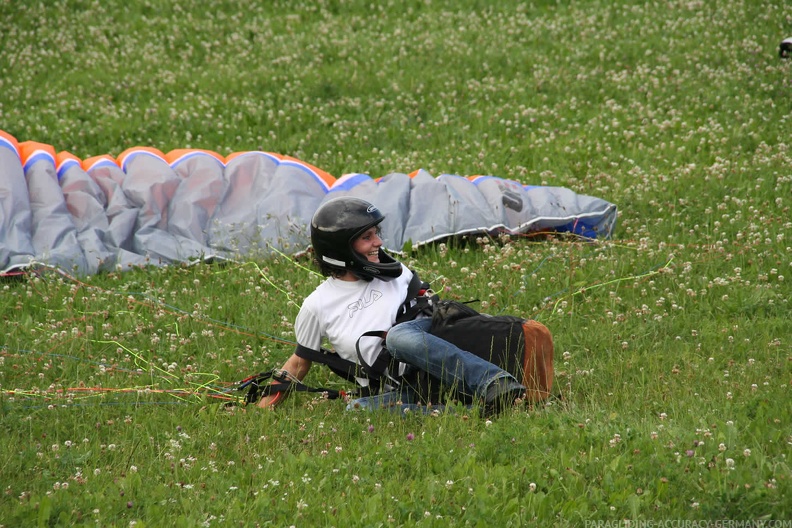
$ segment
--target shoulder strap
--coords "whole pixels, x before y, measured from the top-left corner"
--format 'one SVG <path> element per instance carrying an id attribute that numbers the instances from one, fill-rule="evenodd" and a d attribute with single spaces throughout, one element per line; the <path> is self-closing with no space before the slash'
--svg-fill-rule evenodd
<path id="1" fill-rule="evenodd" d="M 410 282 L 408 286 L 408 290 L 406 299 L 409 300 L 418 296 L 421 289 L 428 289 L 429 285 L 421 280 L 417 272 L 411 270 L 413 274 Z"/>
<path id="2" fill-rule="evenodd" d="M 400 308 L 397 314 L 395 324 L 416 319 L 420 314 L 431 315 L 433 307 L 439 300 L 439 296 L 431 292 L 429 283 L 422 281 L 417 273 L 413 271 L 413 275 L 409 284 L 405 301 Z"/>

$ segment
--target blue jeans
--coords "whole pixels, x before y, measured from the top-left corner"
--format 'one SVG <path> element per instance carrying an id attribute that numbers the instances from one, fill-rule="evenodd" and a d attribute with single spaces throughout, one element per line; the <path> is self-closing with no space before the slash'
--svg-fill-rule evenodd
<path id="1" fill-rule="evenodd" d="M 511 374 L 497 366 L 444 340 L 429 333 L 432 318 L 423 318 L 398 324 L 389 330 L 386 339 L 386 347 L 394 359 L 429 374 L 440 381 L 442 386 L 470 399 L 483 399 L 490 384 L 495 380 L 506 377 L 516 380 Z M 385 407 L 406 409 L 419 407 L 419 396 L 410 386 L 404 386 L 398 390 L 355 400 L 348 405 L 346 409 L 357 408 L 376 409 Z M 400 406 L 395 405 L 400 402 Z"/>

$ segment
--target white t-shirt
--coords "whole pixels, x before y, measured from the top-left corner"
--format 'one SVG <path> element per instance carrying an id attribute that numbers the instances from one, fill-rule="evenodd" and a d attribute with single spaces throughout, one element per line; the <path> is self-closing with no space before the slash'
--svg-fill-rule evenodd
<path id="1" fill-rule="evenodd" d="M 406 299 L 409 284 L 413 275 L 411 271 L 402 264 L 403 273 L 392 281 L 384 281 L 376 278 L 369 282 L 363 280 L 353 281 L 345 281 L 329 277 L 312 292 L 304 301 L 295 322 L 295 335 L 298 345 L 318 351 L 324 338 L 328 340 L 337 354 L 344 359 L 357 363 L 356 343 L 362 334 L 369 331 L 387 331 L 394 325 L 399 309 Z M 360 341 L 361 356 L 371 366 L 382 346 L 381 339 L 374 337 L 367 337 Z"/>

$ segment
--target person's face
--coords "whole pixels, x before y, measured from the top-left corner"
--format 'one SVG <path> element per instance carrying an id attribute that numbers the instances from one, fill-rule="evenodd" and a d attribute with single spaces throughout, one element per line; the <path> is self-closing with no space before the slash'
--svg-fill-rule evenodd
<path id="1" fill-rule="evenodd" d="M 382 240 L 379 235 L 379 228 L 375 226 L 367 230 L 352 242 L 352 249 L 370 262 L 379 263 L 379 250 L 382 245 Z"/>

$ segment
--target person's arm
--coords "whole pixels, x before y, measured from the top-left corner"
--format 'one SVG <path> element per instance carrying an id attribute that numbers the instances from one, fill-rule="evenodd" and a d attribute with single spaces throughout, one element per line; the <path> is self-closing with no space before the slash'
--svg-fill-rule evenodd
<path id="1" fill-rule="evenodd" d="M 312 364 L 312 362 L 293 354 L 283 366 L 281 370 L 284 370 L 301 381 L 307 374 Z M 257 405 L 262 408 L 274 407 L 283 401 L 287 397 L 288 392 L 280 392 L 262 398 Z"/>

